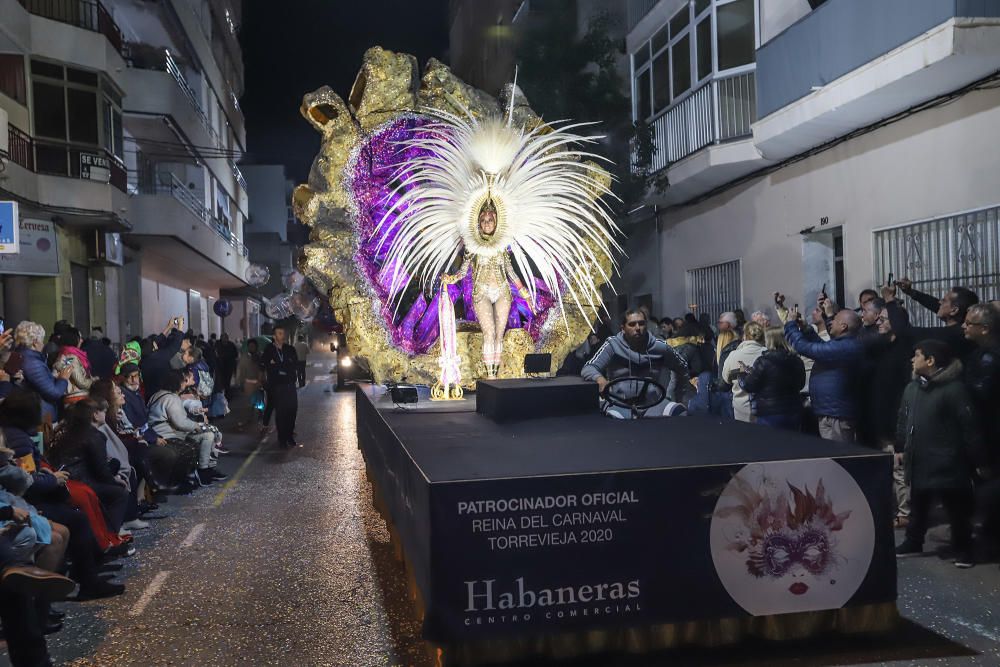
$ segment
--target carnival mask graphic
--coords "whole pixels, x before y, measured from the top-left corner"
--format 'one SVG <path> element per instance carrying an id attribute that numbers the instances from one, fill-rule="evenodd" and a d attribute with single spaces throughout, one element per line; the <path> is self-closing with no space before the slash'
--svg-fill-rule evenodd
<path id="1" fill-rule="evenodd" d="M 874 547 L 874 524 L 867 501 L 854 479 L 836 462 L 828 460 L 755 464 L 744 467 L 734 476 L 721 495 L 713 515 L 711 534 L 713 561 L 726 589 L 738 604 L 753 615 L 760 615 L 839 608 L 856 592 L 868 570 Z"/>

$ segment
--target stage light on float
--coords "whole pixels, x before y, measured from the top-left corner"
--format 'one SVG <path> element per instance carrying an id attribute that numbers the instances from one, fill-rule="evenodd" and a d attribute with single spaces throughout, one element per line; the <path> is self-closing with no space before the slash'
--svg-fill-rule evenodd
<path id="1" fill-rule="evenodd" d="M 353 363 L 350 357 L 345 357 L 340 360 L 340 365 L 343 367 L 347 368 L 351 367 Z"/>

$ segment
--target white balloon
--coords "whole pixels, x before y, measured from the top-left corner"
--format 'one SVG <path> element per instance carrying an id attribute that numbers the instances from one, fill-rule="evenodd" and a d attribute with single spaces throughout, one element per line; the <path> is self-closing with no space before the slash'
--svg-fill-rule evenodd
<path id="1" fill-rule="evenodd" d="M 257 287 L 264 285 L 270 280 L 270 273 L 268 267 L 260 264 L 252 263 L 247 267 L 245 274 L 245 278 L 250 285 Z"/>

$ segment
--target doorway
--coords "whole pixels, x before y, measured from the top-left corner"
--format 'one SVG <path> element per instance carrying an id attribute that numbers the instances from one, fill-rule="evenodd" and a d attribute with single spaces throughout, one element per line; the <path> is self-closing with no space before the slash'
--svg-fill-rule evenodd
<path id="1" fill-rule="evenodd" d="M 90 294 L 88 270 L 88 266 L 71 263 L 72 318 L 74 326 L 79 329 L 84 337 L 90 336 Z"/>
<path id="2" fill-rule="evenodd" d="M 844 262 L 844 240 L 842 228 L 837 228 L 803 234 L 802 260 L 803 272 L 803 289 L 801 309 L 807 315 L 815 306 L 818 295 L 825 289 L 827 295 L 842 307 L 850 307 L 845 301 L 846 297 Z"/>

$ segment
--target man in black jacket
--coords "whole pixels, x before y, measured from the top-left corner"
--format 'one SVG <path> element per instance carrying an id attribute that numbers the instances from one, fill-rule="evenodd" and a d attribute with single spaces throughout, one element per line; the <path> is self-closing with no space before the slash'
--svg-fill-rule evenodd
<path id="1" fill-rule="evenodd" d="M 274 408 L 279 447 L 290 448 L 297 445 L 293 435 L 297 413 L 297 391 L 296 387 L 297 355 L 293 346 L 288 343 L 288 333 L 284 327 L 277 327 L 274 331 L 273 341 L 264 351 L 262 361 L 266 375 L 266 383 L 267 399 Z"/>
<path id="2" fill-rule="evenodd" d="M 914 340 L 935 339 L 947 343 L 955 353 L 958 358 L 963 359 L 973 350 L 973 345 L 966 339 L 961 326 L 965 319 L 968 309 L 979 302 L 978 296 L 966 287 L 953 286 L 940 300 L 912 288 L 912 281 L 903 277 L 897 281 L 895 285 L 882 287 L 882 295 L 886 304 L 893 330 L 899 335 L 909 337 Z M 944 322 L 945 327 L 915 327 L 910 324 L 908 315 L 896 298 L 897 287 L 919 304 L 932 311 Z"/>
<path id="3" fill-rule="evenodd" d="M 143 357 L 140 364 L 146 397 L 151 397 L 161 389 L 164 378 L 171 369 L 170 362 L 176 354 L 191 344 L 182 333 L 183 323 L 183 317 L 178 317 L 171 320 L 164 332 L 164 336 L 155 351 Z"/>
<path id="4" fill-rule="evenodd" d="M 976 344 L 976 349 L 968 356 L 965 368 L 965 382 L 980 416 L 984 441 L 983 459 L 986 463 L 979 471 L 981 482 L 979 490 L 980 504 L 983 510 L 983 534 L 994 548 L 1000 548 L 1000 312 L 988 304 L 978 304 L 969 309 L 963 327 L 967 339 Z"/>

